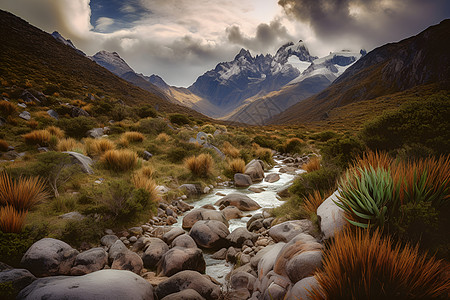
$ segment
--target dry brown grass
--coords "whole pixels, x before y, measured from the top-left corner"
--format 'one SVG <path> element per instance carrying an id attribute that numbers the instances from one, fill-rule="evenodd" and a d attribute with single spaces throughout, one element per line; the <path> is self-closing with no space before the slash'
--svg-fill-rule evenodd
<path id="1" fill-rule="evenodd" d="M 303 202 L 301 205 L 304 211 L 309 215 L 315 214 L 317 213 L 317 209 L 324 201 L 326 199 L 334 192 L 331 190 L 322 194 L 320 191 L 316 190 L 311 194 L 308 194 L 307 196 L 303 198 Z"/>
<path id="2" fill-rule="evenodd" d="M 324 254 L 322 270 L 315 275 L 320 287 L 312 290 L 314 295 L 313 299 L 438 299 L 446 299 L 450 290 L 450 278 L 448 274 L 448 265 L 444 262 L 437 260 L 433 257 L 429 258 L 424 254 L 419 253 L 418 249 L 407 245 L 403 247 L 399 244 L 394 245 L 389 238 L 383 238 L 378 230 L 372 234 L 364 230 L 357 230 L 353 232 L 346 230 L 335 236 L 334 242 Z"/>
<path id="3" fill-rule="evenodd" d="M 127 171 L 133 169 L 137 165 L 138 161 L 138 157 L 136 153 L 130 150 L 124 149 L 119 150 L 109 150 L 105 152 L 101 158 L 101 160 L 107 168 L 116 171 Z"/>
<path id="4" fill-rule="evenodd" d="M 85 150 L 85 152 L 88 156 L 95 157 L 101 156 L 103 154 L 107 151 L 115 149 L 115 146 L 114 142 L 108 139 L 104 138 L 96 139 L 88 138 L 84 140 Z"/>
<path id="5" fill-rule="evenodd" d="M 190 170 L 192 174 L 198 177 L 207 177 L 211 175 L 214 164 L 213 158 L 212 158 L 210 154 L 201 154 L 197 156 L 192 156 L 187 158 L 184 163 L 186 167 Z"/>
<path id="6" fill-rule="evenodd" d="M 48 146 L 50 142 L 51 136 L 50 132 L 46 130 L 35 130 L 31 132 L 24 135 L 23 136 L 24 139 L 27 144 L 32 145 Z"/>
<path id="7" fill-rule="evenodd" d="M 57 145 L 56 147 L 57 151 L 62 151 L 60 152 L 67 151 L 71 151 L 81 149 L 83 149 L 83 145 L 79 142 L 76 140 L 72 138 L 64 138 L 59 140 Z"/>
<path id="8" fill-rule="evenodd" d="M 320 169 L 321 165 L 320 164 L 320 158 L 316 156 L 314 156 L 310 158 L 310 159 L 307 163 L 302 166 L 302 168 L 308 172 L 312 172 Z"/>
<path id="9" fill-rule="evenodd" d="M 387 169 L 393 164 L 394 160 L 394 159 L 390 157 L 388 153 L 387 152 L 379 151 L 374 152 L 370 151 L 366 152 L 365 152 L 362 158 L 357 160 L 353 163 L 353 167 L 356 168 L 361 167 L 359 168 L 364 168 L 368 169 L 371 165 L 374 169 L 381 168 Z"/>
<path id="10" fill-rule="evenodd" d="M 257 147 L 255 151 L 255 156 L 260 159 L 268 163 L 269 164 L 273 164 L 274 162 L 272 156 L 272 150 L 268 148 L 258 147 Z"/>
<path id="11" fill-rule="evenodd" d="M 8 150 L 9 145 L 5 140 L 1 139 L 0 140 L 0 151 L 4 152 Z"/>
<path id="12" fill-rule="evenodd" d="M 138 172 L 137 173 L 133 175 L 132 180 L 133 185 L 137 188 L 140 188 L 146 190 L 150 195 L 150 199 L 153 201 L 158 201 L 159 199 L 156 182 L 151 178 L 141 176 L 142 174 Z"/>
<path id="13" fill-rule="evenodd" d="M 153 178 L 154 172 L 155 172 L 153 167 L 149 165 L 143 167 L 136 172 L 139 176 L 146 178 Z"/>
<path id="14" fill-rule="evenodd" d="M 245 171 L 245 167 L 246 165 L 244 160 L 239 158 L 234 158 L 236 159 L 228 160 L 225 169 L 225 175 L 230 178 L 233 178 L 234 174 L 239 173 L 244 173 Z"/>
<path id="15" fill-rule="evenodd" d="M 232 158 L 236 158 L 240 157 L 240 151 L 228 142 L 226 140 L 223 144 L 222 148 L 222 152 L 227 156 Z"/>
<path id="16" fill-rule="evenodd" d="M 28 121 L 27 124 L 30 128 L 35 129 L 38 127 L 39 124 L 40 123 L 35 120 L 32 119 Z"/>
<path id="17" fill-rule="evenodd" d="M 0 205 L 10 205 L 19 211 L 24 211 L 29 209 L 36 204 L 46 199 L 49 195 L 45 189 L 45 185 L 44 181 L 37 177 L 26 178 L 22 177 L 14 181 L 5 171 L 0 174 Z"/>
<path id="18" fill-rule="evenodd" d="M 122 138 L 123 138 L 129 142 L 142 142 L 145 138 L 145 137 L 142 133 L 135 131 L 129 131 L 131 132 L 126 132 L 122 134 Z"/>
<path id="19" fill-rule="evenodd" d="M 0 103 L 0 113 L 5 117 L 9 116 L 15 112 L 16 112 L 17 108 L 16 107 L 13 103 L 3 100 L 1 100 Z"/>
<path id="20" fill-rule="evenodd" d="M 9 205 L 0 208 L 0 230 L 4 233 L 21 233 L 26 219 L 27 211 L 18 211 L 11 206 Z"/>
<path id="21" fill-rule="evenodd" d="M 157 141 L 160 142 L 166 143 L 167 142 L 170 140 L 170 136 L 165 133 L 160 133 L 156 138 Z"/>
<path id="22" fill-rule="evenodd" d="M 65 134 L 65 132 L 61 129 L 58 127 L 54 126 L 50 126 L 45 129 L 50 133 L 50 134 L 55 136 L 59 139 L 64 138 Z"/>

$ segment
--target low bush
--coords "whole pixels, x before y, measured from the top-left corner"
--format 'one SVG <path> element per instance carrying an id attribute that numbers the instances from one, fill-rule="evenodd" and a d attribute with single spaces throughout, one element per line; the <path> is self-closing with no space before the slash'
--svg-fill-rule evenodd
<path id="1" fill-rule="evenodd" d="M 336 165 L 343 169 L 347 168 L 350 163 L 354 161 L 354 159 L 362 155 L 364 150 L 364 146 L 360 141 L 355 138 L 351 137 L 344 137 L 332 139 L 328 141 L 322 146 L 321 151 L 322 156 L 324 160 L 328 162 Z"/>
<path id="2" fill-rule="evenodd" d="M 124 149 L 120 150 L 109 150 L 104 153 L 101 158 L 102 163 L 104 164 L 106 168 L 119 172 L 120 171 L 127 171 L 132 169 L 137 166 L 138 161 L 138 157 L 136 153 L 130 150 Z"/>
<path id="3" fill-rule="evenodd" d="M 205 124 L 207 125 L 203 125 L 200 129 L 202 131 L 208 134 L 212 134 L 216 131 L 216 127 L 210 124 Z"/>
<path id="4" fill-rule="evenodd" d="M 302 173 L 299 177 L 295 179 L 292 185 L 289 189 L 289 192 L 301 198 L 313 193 L 316 190 L 324 193 L 330 190 L 334 190 L 336 186 L 336 181 L 340 174 L 340 169 L 325 166 L 318 170 L 308 173 Z"/>
<path id="5" fill-rule="evenodd" d="M 81 138 L 85 136 L 89 130 L 93 129 L 97 124 L 93 118 L 80 116 L 75 118 L 67 118 L 61 119 L 57 122 L 57 126 L 63 129 L 69 137 L 77 138 Z"/>
<path id="6" fill-rule="evenodd" d="M 29 133 L 23 135 L 23 137 L 26 143 L 30 145 L 35 145 L 46 146 L 50 145 L 51 135 L 49 131 L 45 130 L 36 130 Z"/>
<path id="7" fill-rule="evenodd" d="M 166 155 L 168 160 L 173 163 L 178 163 L 183 162 L 183 161 L 186 157 L 191 156 L 199 152 L 199 146 L 193 143 L 182 142 L 178 142 L 176 147 L 172 147 L 167 151 L 167 155 Z"/>
<path id="8" fill-rule="evenodd" d="M 333 138 L 335 138 L 339 135 L 335 132 L 331 131 L 322 131 L 324 132 L 317 133 L 310 136 L 311 139 L 323 142 L 325 142 Z"/>
<path id="9" fill-rule="evenodd" d="M 278 142 L 277 140 L 271 137 L 260 135 L 258 135 L 253 138 L 253 143 L 255 143 L 262 147 L 273 149 L 276 149 Z"/>
<path id="10" fill-rule="evenodd" d="M 104 138 L 97 139 L 87 138 L 88 139 L 84 139 L 85 151 L 86 154 L 91 157 L 97 157 L 102 155 L 107 151 L 115 149 L 116 144 L 115 146 L 114 142 L 108 139 Z"/>
<path id="11" fill-rule="evenodd" d="M 316 170 L 320 169 L 320 158 L 316 156 L 312 156 L 306 164 L 302 165 L 302 168 L 308 172 L 316 171 Z"/>
<path id="12" fill-rule="evenodd" d="M 141 132 L 146 134 L 157 135 L 163 132 L 168 132 L 169 128 L 167 125 L 166 121 L 160 118 L 150 118 L 148 119 L 143 119 L 139 121 L 138 129 L 140 133 Z"/>
<path id="13" fill-rule="evenodd" d="M 155 118 L 157 117 L 157 113 L 155 109 L 152 107 L 148 105 L 144 105 L 137 108 L 137 115 L 141 118 L 149 118 L 147 117 Z"/>
<path id="14" fill-rule="evenodd" d="M 303 140 L 294 137 L 289 139 L 285 142 L 283 152 L 288 153 L 294 154 L 296 153 L 301 154 L 303 151 L 306 145 L 306 144 Z"/>
<path id="15" fill-rule="evenodd" d="M 178 114 L 173 114 L 169 116 L 169 118 L 170 122 L 174 124 L 181 125 L 189 124 L 190 122 L 189 118 L 185 115 L 184 114 L 180 114 L 176 113 Z"/>
<path id="16" fill-rule="evenodd" d="M 122 138 L 126 139 L 129 142 L 142 142 L 145 138 L 145 137 L 142 133 L 134 131 L 129 131 L 131 132 L 126 132 L 122 134 Z"/>
<path id="17" fill-rule="evenodd" d="M 246 165 L 244 160 L 239 158 L 235 158 L 237 159 L 228 160 L 225 167 L 224 174 L 226 176 L 229 178 L 234 178 L 234 174 L 239 173 L 244 173 L 245 171 L 245 167 Z"/>
<path id="18" fill-rule="evenodd" d="M 55 136 L 59 139 L 64 138 L 65 133 L 64 132 L 63 130 L 58 127 L 54 126 L 50 126 L 45 129 L 46 130 L 52 135 Z"/>
<path id="19" fill-rule="evenodd" d="M 98 244 L 98 242 L 102 237 L 104 232 L 104 228 L 107 228 L 107 226 L 112 224 L 107 223 L 101 219 L 96 219 L 92 216 L 88 216 L 82 220 L 70 220 L 66 223 L 60 237 L 61 241 L 62 240 L 74 247 L 80 247 L 82 243 L 87 243 L 93 246 Z"/>
<path id="20" fill-rule="evenodd" d="M 214 163 L 212 156 L 209 154 L 201 154 L 197 156 L 192 156 L 186 159 L 184 164 L 190 171 L 194 176 L 201 177 L 207 177 L 211 175 Z"/>
<path id="21" fill-rule="evenodd" d="M 0 140 L 0 150 L 1 152 L 5 152 L 9 149 L 9 145 L 5 140 L 1 139 Z"/>

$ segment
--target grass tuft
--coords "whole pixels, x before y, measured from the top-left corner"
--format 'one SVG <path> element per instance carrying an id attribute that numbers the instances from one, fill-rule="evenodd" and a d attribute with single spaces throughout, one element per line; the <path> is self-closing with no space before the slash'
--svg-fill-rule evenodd
<path id="1" fill-rule="evenodd" d="M 317 209 L 324 201 L 326 199 L 332 194 L 332 190 L 329 191 L 324 194 L 317 190 L 316 189 L 313 193 L 309 194 L 303 198 L 303 202 L 301 205 L 303 209 L 303 211 L 307 213 L 309 215 L 315 214 L 317 213 Z"/>
<path id="2" fill-rule="evenodd" d="M 245 167 L 246 165 L 244 160 L 239 158 L 234 158 L 236 159 L 228 160 L 227 162 L 224 173 L 227 177 L 232 178 L 234 177 L 234 174 L 239 173 L 244 173 L 245 171 Z"/>
<path id="3" fill-rule="evenodd" d="M 315 156 L 311 158 L 310 159 L 307 163 L 302 166 L 302 168 L 308 172 L 312 172 L 320 169 L 320 158 L 316 156 Z"/>
<path id="4" fill-rule="evenodd" d="M 9 146 L 9 145 L 5 140 L 1 139 L 0 140 L 0 151 L 5 152 L 8 150 Z"/>
<path id="5" fill-rule="evenodd" d="M 71 151 L 81 149 L 83 149 L 83 145 L 74 139 L 72 138 L 64 138 L 59 140 L 57 145 L 56 147 L 57 151 L 63 152 L 64 151 Z"/>
<path id="6" fill-rule="evenodd" d="M 154 179 L 148 177 L 142 176 L 141 177 L 142 173 L 138 172 L 137 173 L 133 175 L 132 180 L 133 185 L 137 188 L 146 190 L 149 194 L 150 196 L 150 200 L 155 201 L 157 201 L 159 198 L 158 194 L 157 185 Z"/>
<path id="7" fill-rule="evenodd" d="M 17 211 L 13 206 L 8 205 L 0 208 L 0 230 L 4 233 L 18 233 L 22 232 L 24 225 L 27 213 L 27 211 Z"/>
<path id="8" fill-rule="evenodd" d="M 207 177 L 212 174 L 212 170 L 214 163 L 213 159 L 210 154 L 201 154 L 197 156 L 192 156 L 187 158 L 184 163 L 186 167 L 190 170 L 192 174 L 198 177 Z"/>
<path id="9" fill-rule="evenodd" d="M 156 138 L 156 141 L 165 143 L 169 141 L 170 140 L 170 136 L 163 132 L 164 133 L 160 133 Z"/>
<path id="10" fill-rule="evenodd" d="M 51 136 L 52 136 L 49 131 L 45 130 L 36 130 L 31 132 L 24 135 L 23 136 L 24 139 L 27 144 L 32 145 L 48 146 L 50 144 Z"/>
<path id="11" fill-rule="evenodd" d="M 1 100 L 0 103 L 0 112 L 2 116 L 6 117 L 12 115 L 17 109 L 15 105 L 9 101 Z"/>
<path id="12" fill-rule="evenodd" d="M 101 158 L 101 160 L 107 168 L 116 171 L 127 171 L 132 169 L 137 166 L 138 161 L 138 157 L 136 153 L 130 150 L 124 149 L 119 150 L 109 150 L 105 152 Z"/>
<path id="13" fill-rule="evenodd" d="M 226 141 L 223 144 L 222 148 L 222 152 L 227 156 L 232 158 L 236 158 L 240 157 L 240 151 L 236 148 L 230 143 Z"/>
<path id="14" fill-rule="evenodd" d="M 142 142 L 145 138 L 145 137 L 142 133 L 135 131 L 129 131 L 131 132 L 126 132 L 122 134 L 122 138 L 123 138 L 129 142 Z"/>
<path id="15" fill-rule="evenodd" d="M 94 139 L 89 138 L 84 140 L 85 146 L 85 151 L 87 155 L 93 157 L 100 156 L 106 152 L 107 151 L 115 149 L 115 145 L 114 142 L 106 138 Z"/>
<path id="16" fill-rule="evenodd" d="M 50 126 L 45 129 L 50 133 L 50 134 L 55 136 L 59 139 L 64 138 L 65 134 L 65 132 L 61 129 L 58 127 L 54 126 Z"/>

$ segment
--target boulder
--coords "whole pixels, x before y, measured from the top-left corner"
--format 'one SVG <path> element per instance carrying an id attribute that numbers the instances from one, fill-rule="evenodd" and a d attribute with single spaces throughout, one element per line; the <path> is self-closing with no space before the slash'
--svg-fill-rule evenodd
<path id="1" fill-rule="evenodd" d="M 40 277 L 58 275 L 65 275 L 69 274 L 75 259 L 79 252 L 63 241 L 51 238 L 43 238 L 32 245 L 26 252 L 22 258 L 21 263 L 22 266 L 32 272 L 35 276 Z"/>
<path id="2" fill-rule="evenodd" d="M 219 299 L 220 295 L 220 287 L 212 282 L 206 276 L 202 276 L 199 272 L 188 270 L 182 271 L 162 282 L 156 287 L 155 292 L 158 299 L 161 299 L 168 295 L 169 295 L 188 289 L 192 289 L 198 292 L 204 299 L 210 300 Z"/>
<path id="3" fill-rule="evenodd" d="M 256 281 L 256 277 L 246 272 L 240 271 L 236 271 L 238 272 L 233 272 L 230 279 L 230 284 L 231 288 L 235 290 L 244 289 L 248 290 L 251 294 L 252 293 L 254 289 L 254 285 Z"/>
<path id="4" fill-rule="evenodd" d="M 260 280 L 272 270 L 275 264 L 278 255 L 286 243 L 282 242 L 279 242 L 279 243 L 266 247 L 267 248 L 271 247 L 261 255 L 258 259 L 258 268 L 257 266 L 259 279 Z M 256 256 L 252 258 L 250 263 L 254 266 Z M 258 252 L 257 256 L 260 253 Z M 262 249 L 260 252 L 263 251 Z"/>
<path id="5" fill-rule="evenodd" d="M 77 117 L 81 116 L 88 117 L 91 115 L 89 113 L 81 108 L 76 106 L 72 106 L 71 115 L 73 117 Z"/>
<path id="6" fill-rule="evenodd" d="M 254 187 L 250 187 L 247 189 L 255 193 L 260 193 L 266 190 L 264 188 Z"/>
<path id="7" fill-rule="evenodd" d="M 162 257 L 169 249 L 168 245 L 165 242 L 158 238 L 149 238 L 149 242 L 147 247 L 142 257 L 143 262 L 145 267 L 149 269 L 154 269 L 157 267 L 157 263 L 159 262 Z"/>
<path id="8" fill-rule="evenodd" d="M 143 268 L 143 261 L 141 257 L 137 254 L 129 250 L 123 253 L 119 253 L 115 258 L 111 266 L 111 269 L 124 270 L 133 271 L 131 272 L 138 274 L 139 276 Z"/>
<path id="9" fill-rule="evenodd" d="M 232 246 L 236 247 L 241 248 L 243 244 L 246 240 L 249 240 L 255 243 L 258 237 L 258 235 L 248 231 L 245 227 L 238 227 L 229 234 L 226 238 Z"/>
<path id="10" fill-rule="evenodd" d="M 203 273 L 205 272 L 206 266 L 202 251 L 198 248 L 188 248 L 174 247 L 165 253 L 162 257 L 158 264 L 157 272 L 158 276 L 165 276 L 169 277 L 181 271 L 186 270 L 191 270 Z"/>
<path id="11" fill-rule="evenodd" d="M 143 154 L 143 159 L 147 161 L 151 158 L 152 158 L 153 155 L 148 151 L 144 151 Z"/>
<path id="12" fill-rule="evenodd" d="M 249 175 L 240 173 L 235 173 L 234 176 L 234 182 L 236 187 L 247 187 L 253 184 L 251 177 Z"/>
<path id="13" fill-rule="evenodd" d="M 119 239 L 117 236 L 112 234 L 110 234 L 103 236 L 101 239 L 101 244 L 109 248 Z"/>
<path id="14" fill-rule="evenodd" d="M 87 133 L 88 137 L 97 138 L 99 138 L 103 136 L 104 135 L 104 131 L 103 128 L 94 128 L 90 130 Z"/>
<path id="15" fill-rule="evenodd" d="M 339 192 L 335 191 L 332 195 L 325 200 L 317 209 L 317 215 L 320 221 L 320 228 L 324 235 L 324 239 L 332 238 L 334 234 L 342 230 L 347 223 L 344 217 L 344 212 L 341 208 L 337 206 L 335 202 L 340 202 L 339 198 Z"/>
<path id="16" fill-rule="evenodd" d="M 192 289 L 186 289 L 179 292 L 165 296 L 162 300 L 205 300 L 198 292 Z"/>
<path id="17" fill-rule="evenodd" d="M 129 251 L 127 247 L 125 245 L 121 240 L 117 240 L 117 241 L 113 243 L 109 249 L 108 256 L 109 262 L 112 263 L 117 256 L 118 255 L 121 253 L 125 253 L 125 252 Z"/>
<path id="18" fill-rule="evenodd" d="M 172 249 L 173 247 L 190 248 L 197 248 L 197 244 L 195 242 L 192 237 L 187 234 L 184 234 L 179 236 L 174 239 L 171 245 Z"/>
<path id="19" fill-rule="evenodd" d="M 178 227 L 174 227 L 168 232 L 164 234 L 162 238 L 164 242 L 169 245 L 172 243 L 175 238 L 181 235 L 187 233 L 182 228 Z"/>
<path id="20" fill-rule="evenodd" d="M 21 291 L 16 299 L 44 299 L 49 300 L 72 299 L 95 300 L 99 299 L 120 300 L 124 299 L 149 300 L 153 300 L 153 286 L 141 277 L 129 271 L 117 270 L 102 270 L 81 276 L 58 276 L 38 279 Z"/>
<path id="21" fill-rule="evenodd" d="M 141 235 L 143 234 L 143 230 L 142 227 L 138 226 L 130 228 L 128 230 L 131 234 L 136 235 Z"/>
<path id="22" fill-rule="evenodd" d="M 214 220 L 222 222 L 227 228 L 228 226 L 228 222 L 224 215 L 221 211 L 212 210 L 203 208 L 200 208 L 193 210 L 186 214 L 183 219 L 182 224 L 183 229 L 188 229 L 192 228 L 195 223 L 200 220 Z"/>
<path id="23" fill-rule="evenodd" d="M 291 282 L 295 283 L 305 278 L 314 274 L 316 270 L 322 267 L 322 251 L 318 250 L 313 250 L 309 251 L 305 251 L 295 256 L 287 263 L 286 268 L 286 272 Z"/>
<path id="24" fill-rule="evenodd" d="M 198 195 L 202 194 L 202 189 L 200 185 L 190 184 L 181 184 L 183 185 L 179 186 L 179 189 L 185 192 L 186 194 L 191 195 Z"/>
<path id="25" fill-rule="evenodd" d="M 211 258 L 219 260 L 224 260 L 226 257 L 227 252 L 227 248 L 223 248 L 219 250 L 212 255 Z"/>
<path id="26" fill-rule="evenodd" d="M 108 262 L 108 254 L 103 248 L 99 247 L 97 248 L 93 248 L 81 253 L 77 255 L 73 266 L 70 273 L 72 275 L 83 275 L 97 271 L 102 269 Z"/>
<path id="27" fill-rule="evenodd" d="M 254 182 L 258 182 L 264 179 L 264 174 L 263 163 L 259 160 L 255 160 L 255 159 L 251 161 L 246 165 L 244 174 L 249 175 L 253 183 Z"/>
<path id="28" fill-rule="evenodd" d="M 59 116 L 57 112 L 52 109 L 48 110 L 47 109 L 47 114 L 51 117 L 56 120 L 59 120 Z"/>
<path id="29" fill-rule="evenodd" d="M 27 270 L 25 269 L 7 269 L 0 272 L 0 285 L 7 283 L 11 283 L 12 285 L 14 295 L 10 295 L 15 297 L 19 292 L 34 281 L 36 280 L 36 277 Z M 0 288 L 0 296 L 4 295 L 3 294 Z"/>
<path id="30" fill-rule="evenodd" d="M 216 206 L 220 206 L 224 205 L 225 207 L 230 206 L 234 206 L 241 210 L 242 211 L 252 211 L 261 208 L 259 204 L 246 195 L 241 193 L 232 193 L 218 200 L 215 204 Z"/>
<path id="31" fill-rule="evenodd" d="M 287 294 L 285 299 L 288 300 L 299 300 L 297 299 L 310 300 L 314 298 L 309 296 L 309 291 L 312 291 L 312 289 L 318 288 L 319 284 L 314 276 L 310 276 L 312 277 L 308 277 L 304 278 L 296 283 L 290 290 Z"/>
<path id="32" fill-rule="evenodd" d="M 188 234 L 193 238 L 197 245 L 203 248 L 212 248 L 216 249 L 221 248 L 227 245 L 227 241 L 226 238 L 230 233 L 227 226 L 220 221 L 212 220 L 203 220 L 196 222 Z"/>
<path id="33" fill-rule="evenodd" d="M 94 174 L 92 167 L 93 162 L 91 158 L 77 152 L 69 151 L 62 152 L 69 154 L 73 159 L 71 160 L 75 163 L 76 163 L 80 164 L 81 168 L 84 173 L 90 174 Z"/>
<path id="34" fill-rule="evenodd" d="M 173 203 L 180 211 L 185 212 L 190 210 L 194 208 L 194 207 L 190 205 L 184 201 L 180 199 L 181 200 L 178 200 Z M 185 196 L 184 194 L 183 196 Z"/>
<path id="35" fill-rule="evenodd" d="M 271 173 L 267 175 L 264 180 L 265 181 L 269 183 L 273 183 L 279 180 L 280 178 L 279 174 L 277 173 Z"/>
<path id="36" fill-rule="evenodd" d="M 234 206 L 226 206 L 222 211 L 223 214 L 227 220 L 236 219 L 242 218 L 243 216 L 242 212 L 236 207 Z"/>
<path id="37" fill-rule="evenodd" d="M 307 219 L 299 220 L 287 221 L 280 224 L 274 226 L 270 228 L 269 233 L 270 237 L 272 237 L 275 242 L 283 241 L 284 242 L 288 242 L 297 235 L 301 233 L 309 233 L 307 234 L 313 233 L 314 227 L 311 221 Z"/>

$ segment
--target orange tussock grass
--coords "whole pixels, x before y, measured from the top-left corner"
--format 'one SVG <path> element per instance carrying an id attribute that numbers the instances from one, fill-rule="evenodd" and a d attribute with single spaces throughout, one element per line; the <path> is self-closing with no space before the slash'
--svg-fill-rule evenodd
<path id="1" fill-rule="evenodd" d="M 156 138 L 157 141 L 162 142 L 168 142 L 170 140 L 170 136 L 165 133 L 160 133 Z"/>
<path id="2" fill-rule="evenodd" d="M 226 140 L 223 144 L 222 149 L 222 151 L 226 156 L 234 158 L 238 158 L 240 155 L 240 151 L 228 142 Z"/>
<path id="3" fill-rule="evenodd" d="M 190 170 L 193 175 L 200 177 L 205 177 L 209 176 L 212 172 L 212 170 L 214 163 L 213 159 L 210 154 L 201 154 L 197 156 L 192 156 L 187 158 L 184 163 L 186 167 Z"/>
<path id="4" fill-rule="evenodd" d="M 159 200 L 159 199 L 156 182 L 151 178 L 140 176 L 142 175 L 138 172 L 138 173 L 134 174 L 132 178 L 132 182 L 133 184 L 136 188 L 140 188 L 146 190 L 150 195 L 150 200 L 155 201 Z"/>
<path id="5" fill-rule="evenodd" d="M 316 190 L 311 194 L 309 194 L 305 197 L 303 199 L 302 207 L 305 212 L 309 215 L 314 214 L 316 214 L 317 210 L 317 209 L 324 201 L 326 199 L 334 192 L 330 190 L 330 191 L 325 192 L 322 196 L 322 194 L 320 191 Z"/>
<path id="6" fill-rule="evenodd" d="M 83 147 L 83 145 L 74 139 L 72 138 L 66 138 L 64 139 L 60 139 L 56 147 L 57 151 L 72 151 L 76 149 L 82 149 Z"/>
<path id="7" fill-rule="evenodd" d="M 315 171 L 320 169 L 320 158 L 316 156 L 313 156 L 307 163 L 302 166 L 304 170 L 305 170 L 309 173 L 310 172 Z"/>
<path id="8" fill-rule="evenodd" d="M 357 160 L 352 164 L 355 169 L 359 167 L 360 168 L 365 169 L 363 168 L 369 169 L 371 165 L 374 169 L 381 168 L 388 169 L 394 162 L 394 158 L 390 157 L 388 153 L 383 151 L 379 151 L 373 152 L 374 151 L 370 151 L 364 153 L 363 157 Z"/>
<path id="9" fill-rule="evenodd" d="M 133 169 L 137 165 L 138 157 L 136 153 L 130 150 L 126 149 L 122 149 L 120 150 L 109 150 L 105 152 L 101 158 L 101 160 L 105 165 L 106 167 L 115 171 L 125 171 Z"/>
<path id="10" fill-rule="evenodd" d="M 346 230 L 336 235 L 334 242 L 324 254 L 323 259 L 323 268 L 315 275 L 320 286 L 312 290 L 313 299 L 421 299 L 446 298 L 450 290 L 450 278 L 447 273 L 448 269 L 445 263 L 434 258 L 427 258 L 426 254 L 419 253 L 418 248 L 407 245 L 403 247 L 399 244 L 393 244 L 390 238 L 382 237 L 378 230 L 372 234 L 368 231 L 359 229 L 354 232 Z"/>
<path id="11" fill-rule="evenodd" d="M 0 103 L 0 111 L 4 117 L 8 116 L 12 114 L 17 110 L 16 106 L 12 103 L 4 100 L 1 100 Z"/>
<path id="12" fill-rule="evenodd" d="M 96 156 L 100 156 L 107 151 L 115 149 L 115 146 L 114 142 L 108 139 L 104 138 L 96 139 L 89 138 L 84 140 L 85 148 L 85 153 L 89 156 L 93 157 Z"/>
<path id="13" fill-rule="evenodd" d="M 20 233 L 22 230 L 26 219 L 27 211 L 18 211 L 11 206 L 8 205 L 0 208 L 0 230 L 5 233 Z"/>
<path id="14" fill-rule="evenodd" d="M 13 180 L 5 171 L 0 174 L 0 205 L 10 205 L 19 211 L 24 211 L 29 209 L 36 204 L 46 199 L 49 195 L 45 190 L 45 185 L 44 181 L 37 177 L 31 177 L 29 178 L 21 177 L 17 180 Z"/>
<path id="15" fill-rule="evenodd" d="M 148 165 L 143 167 L 136 172 L 139 176 L 146 178 L 153 178 L 154 172 L 154 170 L 152 166 Z"/>
<path id="16" fill-rule="evenodd" d="M 244 173 L 245 171 L 245 167 L 246 165 L 244 160 L 239 158 L 234 158 L 236 159 L 228 160 L 226 168 L 227 173 L 231 176 L 231 175 L 234 176 L 234 174 L 239 173 Z"/>
<path id="17" fill-rule="evenodd" d="M 5 140 L 1 139 L 0 140 L 0 151 L 4 151 L 3 152 L 8 150 L 9 145 Z"/>
<path id="18" fill-rule="evenodd" d="M 49 131 L 45 130 L 35 130 L 31 132 L 24 135 L 23 134 L 23 139 L 24 137 L 26 143 L 31 145 L 35 145 L 39 144 L 40 146 L 44 146 L 49 145 L 50 139 L 51 139 L 51 135 Z"/>
<path id="19" fill-rule="evenodd" d="M 145 138 L 145 137 L 142 133 L 134 131 L 129 131 L 131 132 L 126 132 L 122 134 L 122 137 L 128 141 L 129 142 L 142 142 Z"/>
<path id="20" fill-rule="evenodd" d="M 64 137 L 65 136 L 65 132 L 61 129 L 58 127 L 54 126 L 50 126 L 45 129 L 50 133 L 50 134 L 55 136 L 60 139 Z"/>
<path id="21" fill-rule="evenodd" d="M 35 129 L 38 127 L 39 124 L 40 123 L 35 120 L 29 120 L 27 123 L 27 124 L 30 128 Z"/>

